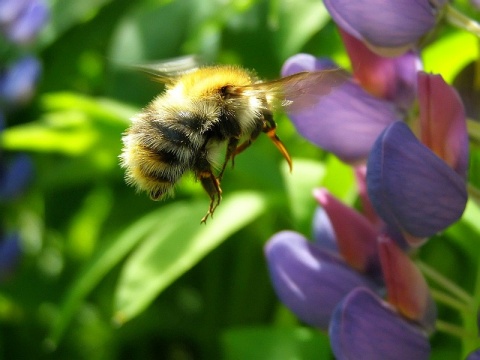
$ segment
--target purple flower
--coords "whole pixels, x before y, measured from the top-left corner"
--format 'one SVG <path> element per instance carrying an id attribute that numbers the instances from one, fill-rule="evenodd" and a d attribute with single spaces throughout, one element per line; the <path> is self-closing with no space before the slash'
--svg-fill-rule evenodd
<path id="1" fill-rule="evenodd" d="M 429 32 L 436 25 L 438 16 L 441 9 L 445 4 L 447 0 L 398 0 L 394 1 L 372 0 L 357 1 L 345 0 L 325 0 L 324 4 L 338 26 L 356 38 L 364 42 L 377 53 L 387 56 L 396 56 L 414 47 L 418 43 L 419 39 Z"/>
<path id="2" fill-rule="evenodd" d="M 408 110 L 412 105 L 416 97 L 417 91 L 417 72 L 422 69 L 422 64 L 418 52 L 414 51 L 409 51 L 402 55 L 394 58 L 388 58 L 380 56 L 370 50 L 364 43 L 340 29 L 340 33 L 352 66 L 353 74 L 363 88 L 376 97 L 390 101 L 397 105 L 401 110 Z"/>
<path id="3" fill-rule="evenodd" d="M 21 12 L 25 7 L 30 0 L 0 0 L 0 24 L 6 24 L 11 22 L 18 17 Z"/>
<path id="4" fill-rule="evenodd" d="M 304 109 L 293 112 L 289 111 L 289 115 L 299 133 L 312 143 L 335 154 L 344 161 L 353 164 L 365 161 L 373 143 L 386 126 L 400 119 L 397 109 L 391 102 L 372 96 L 359 86 L 353 78 L 334 89 L 327 95 L 320 98 L 317 103 Z M 324 70 L 324 63 L 307 54 L 299 54 L 289 59 L 283 66 L 282 75 L 286 76 L 301 71 L 309 71 Z"/>
<path id="5" fill-rule="evenodd" d="M 421 130 L 420 137 L 426 145 L 421 143 L 404 123 L 396 122 L 386 128 L 373 147 L 367 165 L 367 176 L 368 190 L 373 206 L 385 222 L 403 233 L 412 245 L 419 245 L 424 238 L 431 236 L 449 226 L 460 218 L 466 205 L 467 193 L 465 176 L 468 159 L 468 142 L 463 108 L 456 92 L 437 76 L 419 74 L 419 93 Z"/>
<path id="6" fill-rule="evenodd" d="M 1 162 L 0 163 L 0 200 L 10 200 L 19 196 L 25 189 L 32 176 L 33 170 L 33 165 L 31 159 L 27 155 L 19 154 L 14 157 L 12 161 L 7 163 L 0 157 Z"/>
<path id="7" fill-rule="evenodd" d="M 394 241 L 378 232 L 372 223 L 355 211 L 342 204 L 325 190 L 315 190 L 315 196 L 325 212 L 317 212 L 314 225 L 316 241 L 312 243 L 299 234 L 291 231 L 283 231 L 273 236 L 266 245 L 265 252 L 274 289 L 282 302 L 305 323 L 323 329 L 329 328 L 331 344 L 338 359 L 349 358 L 353 354 L 359 353 L 355 358 L 362 358 L 365 349 L 366 359 L 389 358 L 385 352 L 389 349 L 399 351 L 406 359 L 411 354 L 421 353 L 423 359 L 429 352 L 427 333 L 435 327 L 436 309 L 425 280 L 414 264 Z M 395 340 L 399 335 L 402 339 L 401 344 L 405 349 L 395 348 Z M 376 326 L 376 316 L 383 317 L 380 326 Z M 385 349 L 376 347 L 379 341 L 385 344 Z M 388 304 L 380 296 L 387 293 Z M 331 241 L 338 243 L 336 247 L 332 246 Z M 357 338 L 347 340 L 351 336 Z"/>
<path id="8" fill-rule="evenodd" d="M 13 42 L 21 44 L 30 42 L 45 25 L 49 17 L 49 10 L 45 3 L 41 0 L 0 0 L 0 23 L 8 39 Z"/>
<path id="9" fill-rule="evenodd" d="M 21 59 L 15 63 L 2 74 L 0 76 L 0 99 L 9 104 L 21 104 L 26 102 L 32 98 L 41 69 L 41 64 L 35 57 L 28 56 Z"/>
<path id="10" fill-rule="evenodd" d="M 428 338 L 422 328 L 406 321 L 387 303 L 383 301 L 370 290 L 359 287 L 348 294 L 338 306 L 333 314 L 329 330 L 330 342 L 336 359 L 356 359 L 360 360 L 385 359 L 411 359 L 420 360 L 429 358 L 430 348 Z"/>
<path id="11" fill-rule="evenodd" d="M 20 259 L 21 251 L 19 235 L 16 233 L 11 233 L 1 238 L 0 239 L 0 281 L 5 281 L 12 273 L 15 269 L 18 264 Z"/>
<path id="12" fill-rule="evenodd" d="M 379 234 L 375 227 L 369 221 L 366 217 L 342 203 L 333 196 L 325 189 L 315 189 L 314 196 L 325 212 L 333 229 L 339 253 L 347 264 L 351 267 L 362 273 L 366 274 L 372 279 L 377 279 L 382 277 L 379 269 L 380 265 L 377 248 L 377 238 Z M 316 228 L 321 227 L 317 224 Z"/>
<path id="13" fill-rule="evenodd" d="M 480 360 L 480 349 L 479 349 L 475 351 L 471 353 L 470 353 L 466 359 L 467 360 Z"/>
<path id="14" fill-rule="evenodd" d="M 341 299 L 353 289 L 359 286 L 375 289 L 376 287 L 373 282 L 348 266 L 341 258 L 317 245 L 311 243 L 300 234 L 289 231 L 284 231 L 273 236 L 268 242 L 265 248 L 265 252 L 273 285 L 279 297 L 285 305 L 289 307 L 300 319 L 306 323 L 322 329 L 327 329 L 332 312 Z"/>

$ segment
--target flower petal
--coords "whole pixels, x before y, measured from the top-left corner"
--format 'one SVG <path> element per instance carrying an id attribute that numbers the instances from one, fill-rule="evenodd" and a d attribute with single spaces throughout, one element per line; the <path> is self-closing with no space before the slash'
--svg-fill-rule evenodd
<path id="1" fill-rule="evenodd" d="M 340 202 L 325 189 L 318 189 L 314 191 L 314 196 L 327 213 L 335 232 L 339 249 L 342 256 L 349 265 L 360 272 L 367 274 L 373 278 L 377 278 L 381 277 L 380 264 L 377 251 L 377 234 L 376 230 L 368 220 L 356 211 Z"/>
<path id="2" fill-rule="evenodd" d="M 388 295 L 388 302 L 396 307 L 401 314 L 410 319 L 422 325 L 429 332 L 434 331 L 437 312 L 435 304 L 432 298 L 427 284 L 421 272 L 404 252 L 397 246 L 395 242 L 386 237 L 382 237 L 378 244 L 381 263 Z"/>
<path id="3" fill-rule="evenodd" d="M 49 17 L 49 10 L 45 4 L 41 1 L 37 0 L 35 1 L 31 1 L 22 9 L 20 13 L 9 25 L 6 30 L 7 35 L 10 40 L 17 43 L 26 43 L 32 40 L 46 23 Z"/>
<path id="4" fill-rule="evenodd" d="M 421 61 L 417 52 L 411 51 L 407 52 L 401 56 L 393 58 L 380 56 L 373 52 L 362 42 L 344 31 L 340 30 L 341 35 L 351 62 L 353 71 L 355 77 L 368 92 L 383 99 L 392 101 L 402 109 L 406 110 L 410 108 L 416 98 L 417 82 L 417 73 L 422 67 Z"/>
<path id="5" fill-rule="evenodd" d="M 468 152 L 469 148 L 465 110 L 462 102 L 458 94 L 455 89 L 447 84 L 440 75 L 432 75 L 424 73 L 419 73 L 418 77 L 419 85 L 419 103 L 420 107 L 421 141 L 448 164 L 463 177 L 466 178 L 468 163 Z"/>
<path id="6" fill-rule="evenodd" d="M 367 185 L 371 201 L 377 212 L 387 224 L 401 229 L 408 234 L 421 238 L 430 236 L 446 228 L 460 218 L 466 205 L 467 197 L 466 185 L 464 179 L 426 147 L 417 140 L 405 123 L 397 122 L 388 127 L 377 140 L 368 159 L 367 170 Z"/>
<path id="7" fill-rule="evenodd" d="M 480 349 L 477 350 L 471 353 L 467 356 L 466 360 L 480 360 Z"/>
<path id="8" fill-rule="evenodd" d="M 346 359 L 367 360 L 383 359 L 396 360 L 412 359 L 419 360 L 429 358 L 430 346 L 427 336 L 420 329 L 409 323 L 401 317 L 387 304 L 370 291 L 364 288 L 357 288 L 350 293 L 339 305 L 333 313 L 329 331 L 331 345 L 335 357 L 340 360 Z"/>
<path id="9" fill-rule="evenodd" d="M 399 118 L 394 105 L 389 102 L 373 97 L 352 80 L 335 87 L 329 94 L 318 98 L 318 103 L 295 112 L 287 111 L 296 128 L 301 135 L 314 144 L 328 151 L 332 152 L 347 163 L 357 163 L 365 160 L 375 140 L 385 127 Z M 285 75 L 300 71 L 316 71 L 320 66 L 313 56 L 303 54 L 294 57 L 287 61 L 284 71 Z"/>
<path id="10" fill-rule="evenodd" d="M 36 83 L 38 79 L 41 69 L 41 64 L 36 58 L 27 56 L 15 63 L 5 74 L 0 84 L 0 97 L 11 103 L 23 103 L 27 101 L 32 97 Z"/>
<path id="11" fill-rule="evenodd" d="M 0 23 L 6 24 L 14 20 L 18 16 L 29 0 L 0 0 Z"/>
<path id="12" fill-rule="evenodd" d="M 358 286 L 365 286 L 374 289 L 374 285 L 368 280 L 352 269 L 337 257 L 326 251 L 322 251 L 319 247 L 307 241 L 304 237 L 297 233 L 289 231 L 284 231 L 273 236 L 266 245 L 265 252 L 273 285 L 281 301 L 288 307 L 303 321 L 308 324 L 324 329 L 328 327 L 331 314 L 337 304 L 349 291 Z"/>
<path id="13" fill-rule="evenodd" d="M 18 233 L 10 233 L 0 240 L 0 281 L 4 281 L 12 274 L 16 267 L 20 259 L 21 252 L 20 239 Z"/>
<path id="14" fill-rule="evenodd" d="M 0 200 L 8 200 L 17 197 L 25 188 L 31 178 L 33 170 L 33 165 L 31 159 L 26 155 L 17 155 L 12 162 L 6 165 L 2 164 L 0 166 Z"/>
<path id="15" fill-rule="evenodd" d="M 325 210 L 321 207 L 317 207 L 314 214 L 313 221 L 313 239 L 316 245 L 324 249 L 329 250 L 335 253 L 338 253 L 338 247 L 334 230 L 331 222 Z"/>
<path id="16" fill-rule="evenodd" d="M 334 20 L 340 27 L 359 40 L 365 41 L 380 50 L 384 48 L 397 48 L 395 55 L 412 47 L 419 39 L 433 28 L 436 23 L 438 8 L 447 0 L 435 1 L 435 8 L 432 1 L 424 0 L 398 0 L 394 1 L 374 0 L 357 1 L 345 0 L 324 0 L 324 4 Z"/>

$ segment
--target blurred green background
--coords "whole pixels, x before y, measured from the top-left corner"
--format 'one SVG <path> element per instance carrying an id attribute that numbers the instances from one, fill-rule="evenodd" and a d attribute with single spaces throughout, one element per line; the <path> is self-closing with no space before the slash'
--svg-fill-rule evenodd
<path id="1" fill-rule="evenodd" d="M 284 115 L 277 116 L 278 133 L 294 159 L 294 170 L 291 175 L 283 158 L 264 135 L 236 160 L 234 170 L 228 168 L 222 182 L 223 202 L 205 226 L 199 223 L 208 206 L 208 197 L 190 175 L 178 183 L 175 199 L 158 203 L 126 186 L 118 162 L 122 133 L 129 124 L 129 119 L 162 90 L 162 86 L 126 69 L 124 64 L 137 64 L 189 54 L 200 54 L 207 62 L 237 64 L 255 70 L 262 79 L 277 78 L 286 58 L 300 51 L 334 58 L 342 64 L 349 64 L 336 31 L 320 0 L 137 0 L 51 0 L 51 20 L 37 42 L 35 50 L 43 64 L 43 73 L 32 103 L 10 115 L 2 146 L 9 152 L 24 151 L 33 157 L 36 172 L 25 195 L 1 207 L 6 224 L 21 231 L 23 256 L 14 274 L 0 285 L 0 355 L 7 359 L 303 359 L 331 357 L 326 335 L 299 325 L 294 316 L 279 304 L 269 282 L 262 245 L 278 230 L 293 229 L 310 236 L 314 202 L 310 191 L 316 186 L 324 186 L 348 204 L 355 204 L 356 194 L 352 169 L 301 139 Z M 478 236 L 478 230 L 468 219 L 452 229 L 421 250 L 424 260 L 435 264 L 439 256 L 447 274 L 468 289 L 475 278 L 463 275 L 467 269 L 476 274 L 477 258 L 467 255 L 472 248 L 464 236 Z M 433 339 L 441 359 L 458 352 L 459 342 L 441 334 Z"/>

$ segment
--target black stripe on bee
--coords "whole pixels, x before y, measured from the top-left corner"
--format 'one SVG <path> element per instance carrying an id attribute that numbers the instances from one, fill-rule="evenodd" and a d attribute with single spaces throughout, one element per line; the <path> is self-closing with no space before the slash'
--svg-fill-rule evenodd
<path id="1" fill-rule="evenodd" d="M 194 134 L 199 133 L 203 133 L 206 123 L 206 119 L 203 117 L 195 114 L 189 111 L 180 111 L 178 114 L 178 125 L 182 126 L 189 133 Z"/>
<path id="2" fill-rule="evenodd" d="M 225 140 L 234 137 L 238 137 L 243 134 L 239 123 L 237 118 L 234 113 L 222 109 L 219 116 L 219 120 L 209 131 L 212 136 L 220 140 Z"/>
<path id="3" fill-rule="evenodd" d="M 182 171 L 175 171 L 171 168 L 167 171 L 159 171 L 154 168 L 141 167 L 140 171 L 144 177 L 161 185 L 166 186 L 170 184 L 173 184 L 178 181 L 182 174 Z"/>
<path id="4" fill-rule="evenodd" d="M 179 155 L 179 153 L 167 150 L 166 148 L 159 149 L 142 144 L 139 146 L 144 150 L 144 154 L 147 154 L 150 160 L 172 166 L 178 164 L 182 161 Z"/>
<path id="5" fill-rule="evenodd" d="M 163 139 L 177 146 L 184 147 L 189 147 L 191 144 L 191 139 L 187 133 L 184 128 L 178 126 L 178 124 L 170 124 L 163 122 L 157 121 L 153 121 L 151 124 L 152 127 L 161 134 Z"/>

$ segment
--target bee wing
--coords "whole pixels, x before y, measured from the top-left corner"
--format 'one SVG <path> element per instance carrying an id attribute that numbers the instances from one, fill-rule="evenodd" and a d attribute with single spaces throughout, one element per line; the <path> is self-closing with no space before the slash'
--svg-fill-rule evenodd
<path id="1" fill-rule="evenodd" d="M 168 84 L 174 82 L 177 77 L 197 69 L 201 66 L 202 62 L 198 56 L 194 55 L 189 55 L 163 61 L 151 63 L 130 65 L 131 68 L 145 73 L 151 76 L 156 81 Z"/>
<path id="2" fill-rule="evenodd" d="M 301 72 L 276 80 L 254 84 L 243 87 L 245 90 L 258 91 L 265 93 L 266 98 L 274 106 L 279 106 L 284 107 L 290 112 L 298 111 L 312 106 L 318 102 L 320 98 L 330 93 L 334 88 L 339 86 L 349 80 L 350 76 L 347 72 L 341 69 L 331 69 L 311 72 Z"/>

